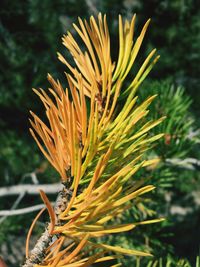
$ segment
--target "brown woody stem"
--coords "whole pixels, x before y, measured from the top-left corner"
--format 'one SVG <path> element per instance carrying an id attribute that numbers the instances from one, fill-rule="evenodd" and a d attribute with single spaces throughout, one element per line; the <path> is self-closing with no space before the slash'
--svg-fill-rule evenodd
<path id="1" fill-rule="evenodd" d="M 27 259 L 26 257 L 25 263 L 21 266 L 24 267 L 32 267 L 36 264 L 41 264 L 44 260 L 46 256 L 46 250 L 50 245 L 54 237 L 58 238 L 57 237 L 57 236 L 50 234 L 48 228 L 49 228 L 49 224 L 48 224 L 43 233 L 36 243 L 34 247 L 31 251 Z M 59 214 L 65 210 L 69 202 L 71 197 L 72 191 L 64 187 L 63 190 L 58 193 L 58 195 L 54 208 L 56 219 L 56 225 L 60 225 L 61 223 L 59 219 Z"/>

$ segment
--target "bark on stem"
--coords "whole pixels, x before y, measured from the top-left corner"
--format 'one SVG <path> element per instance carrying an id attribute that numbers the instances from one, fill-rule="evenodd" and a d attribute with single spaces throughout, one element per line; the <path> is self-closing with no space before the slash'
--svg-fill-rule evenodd
<path id="1" fill-rule="evenodd" d="M 43 233 L 36 243 L 34 247 L 31 251 L 28 258 L 26 258 L 25 263 L 21 266 L 24 267 L 32 267 L 36 264 L 41 264 L 46 256 L 46 250 L 52 242 L 54 235 L 50 235 L 49 232 L 48 228 L 49 224 L 48 224 Z M 59 214 L 65 210 L 70 200 L 72 192 L 68 189 L 64 187 L 63 190 L 58 193 L 58 195 L 54 208 L 55 213 L 56 217 L 56 225 L 60 225 Z"/>

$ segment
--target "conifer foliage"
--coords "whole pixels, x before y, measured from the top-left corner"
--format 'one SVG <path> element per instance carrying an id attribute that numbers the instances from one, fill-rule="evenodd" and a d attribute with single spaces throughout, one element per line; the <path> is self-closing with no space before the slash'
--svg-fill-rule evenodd
<path id="1" fill-rule="evenodd" d="M 61 40 L 74 59 L 74 64 L 66 60 L 64 56 L 58 53 L 59 60 L 67 66 L 66 76 L 68 83 L 68 88 L 63 88 L 61 83 L 48 74 L 48 79 L 51 85 L 47 92 L 42 89 L 34 90 L 41 100 L 45 108 L 47 123 L 42 121 L 37 115 L 31 112 L 31 133 L 43 154 L 60 175 L 64 188 L 58 195 L 55 207 L 51 206 L 50 202 L 44 192 L 40 192 L 50 216 L 50 223 L 33 250 L 29 252 L 29 241 L 32 229 L 43 210 L 39 213 L 30 229 L 27 240 L 26 262 L 23 266 L 87 266 L 99 262 L 112 260 L 122 255 L 151 256 L 148 251 L 131 250 L 121 247 L 108 245 L 98 238 L 111 234 L 128 231 L 141 224 L 146 224 L 160 221 L 163 219 L 157 219 L 135 222 L 119 225 L 114 219 L 132 206 L 136 198 L 154 189 L 154 185 L 147 185 L 144 180 L 134 180 L 134 174 L 140 169 L 157 163 L 159 159 L 145 159 L 145 151 L 151 148 L 153 142 L 161 138 L 163 134 L 152 135 L 149 131 L 163 121 L 164 117 L 154 120 L 148 120 L 147 115 L 149 106 L 156 96 L 150 96 L 141 104 L 137 96 L 137 91 L 140 85 L 149 73 L 159 57 L 154 49 L 144 61 L 128 86 L 126 82 L 126 78 L 133 66 L 142 44 L 150 20 L 148 20 L 142 29 L 140 34 L 136 39 L 134 31 L 136 16 L 134 15 L 131 21 L 123 21 L 119 15 L 119 55 L 116 63 L 112 61 L 111 56 L 112 43 L 110 37 L 105 15 L 99 14 L 97 20 L 92 16 L 89 21 L 78 19 L 78 25 L 73 25 L 83 43 L 84 47 L 79 45 L 69 31 Z"/>

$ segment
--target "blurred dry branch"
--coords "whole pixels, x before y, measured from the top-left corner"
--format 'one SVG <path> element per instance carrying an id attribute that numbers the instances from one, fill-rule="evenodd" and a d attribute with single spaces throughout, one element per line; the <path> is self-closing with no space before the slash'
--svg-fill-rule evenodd
<path id="1" fill-rule="evenodd" d="M 58 192 L 62 187 L 63 186 L 59 183 L 55 183 L 53 184 L 38 184 L 40 185 L 33 184 L 23 184 L 11 186 L 1 187 L 0 190 L 0 197 L 12 195 L 17 195 L 23 193 L 34 195 L 38 195 L 39 193 L 39 189 L 44 190 L 48 194 L 54 194 Z"/>
<path id="2" fill-rule="evenodd" d="M 25 208 L 23 208 L 15 210 L 1 210 L 0 212 L 0 216 L 7 216 L 5 217 L 9 216 L 20 215 L 32 212 L 37 211 L 45 207 L 45 205 L 43 204 L 39 204 L 37 205 Z"/>
<path id="3" fill-rule="evenodd" d="M 181 159 L 177 158 L 173 158 L 171 159 L 166 159 L 166 163 L 185 169 L 192 170 L 196 170 L 200 169 L 200 160 L 199 160 L 195 158 L 189 158 Z"/>

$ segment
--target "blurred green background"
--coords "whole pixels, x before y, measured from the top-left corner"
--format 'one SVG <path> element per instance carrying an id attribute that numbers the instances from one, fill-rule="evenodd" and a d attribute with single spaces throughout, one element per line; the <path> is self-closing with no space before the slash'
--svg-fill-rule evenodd
<path id="1" fill-rule="evenodd" d="M 117 60 L 118 44 L 118 14 L 122 14 L 124 18 L 130 19 L 135 12 L 137 14 L 136 29 L 137 36 L 148 17 L 152 19 L 150 26 L 136 64 L 141 63 L 152 48 L 156 47 L 161 58 L 143 85 L 140 91 L 140 98 L 156 93 L 160 94 L 151 108 L 150 117 L 154 118 L 166 114 L 168 118 L 155 132 L 162 131 L 166 133 L 165 137 L 152 152 L 160 157 L 162 162 L 156 171 L 149 170 L 141 175 L 147 175 L 151 172 L 152 182 L 157 185 L 158 189 L 151 199 L 146 199 L 146 206 L 134 208 L 121 219 L 126 221 L 155 215 L 154 209 L 160 215 L 166 216 L 167 220 L 163 224 L 148 226 L 143 226 L 130 234 L 111 237 L 108 242 L 122 244 L 128 247 L 151 248 L 156 260 L 162 258 L 164 265 L 169 259 L 175 267 L 179 262 L 180 266 L 194 266 L 196 257 L 199 253 L 200 247 L 200 163 L 198 159 L 200 154 L 199 146 L 200 112 L 199 106 L 200 96 L 200 1 L 190 0 L 82 0 L 0 0 L 0 145 L 0 187 L 15 185 L 22 183 L 32 183 L 31 174 L 36 174 L 40 183 L 49 183 L 58 181 L 58 176 L 47 163 L 36 146 L 28 131 L 29 126 L 28 119 L 30 109 L 39 114 L 43 108 L 31 88 L 48 88 L 46 77 L 47 73 L 51 73 L 54 78 L 60 79 L 62 83 L 67 84 L 63 72 L 67 70 L 57 59 L 56 51 L 59 51 L 71 60 L 61 42 L 61 36 L 69 30 L 75 34 L 71 24 L 77 21 L 78 16 L 88 19 L 91 14 L 96 16 L 99 12 L 106 13 L 111 36 L 112 59 Z M 8 217 L 0 221 L 0 253 L 10 266 L 18 266 L 24 255 L 24 240 L 34 214 L 27 214 L 22 216 Z M 22 208 L 41 203 L 39 197 L 25 195 L 17 208 Z M 16 195 L 11 197 L 1 197 L 0 210 L 7 210 L 11 208 L 16 199 Z M 135 259 L 126 258 L 122 266 L 137 266 Z M 146 266 L 146 262 L 141 261 L 141 266 Z M 43 225 L 38 226 L 38 232 L 42 229 Z M 185 259 L 184 263 L 180 263 L 181 258 Z"/>

